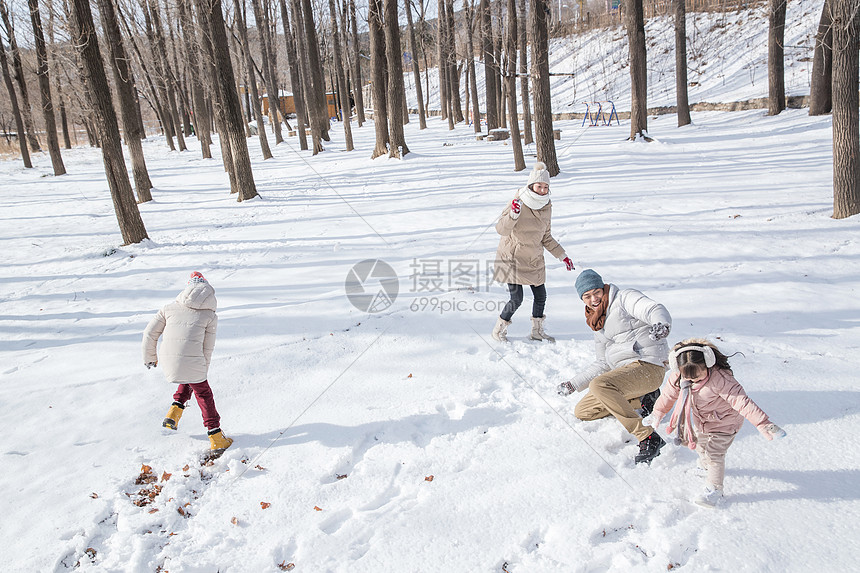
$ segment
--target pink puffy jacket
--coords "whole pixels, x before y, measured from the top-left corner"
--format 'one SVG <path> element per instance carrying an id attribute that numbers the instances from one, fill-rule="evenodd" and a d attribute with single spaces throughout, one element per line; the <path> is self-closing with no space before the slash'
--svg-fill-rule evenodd
<path id="1" fill-rule="evenodd" d="M 770 424 L 768 417 L 748 396 L 742 387 L 729 371 L 715 367 L 711 367 L 707 378 L 701 382 L 693 384 L 691 388 L 692 400 L 691 412 L 696 431 L 708 433 L 734 433 L 740 430 L 746 417 L 761 433 L 766 425 Z M 661 394 L 653 409 L 652 416 L 659 420 L 669 413 L 680 396 L 680 372 L 672 371 L 667 382 L 661 390 Z"/>

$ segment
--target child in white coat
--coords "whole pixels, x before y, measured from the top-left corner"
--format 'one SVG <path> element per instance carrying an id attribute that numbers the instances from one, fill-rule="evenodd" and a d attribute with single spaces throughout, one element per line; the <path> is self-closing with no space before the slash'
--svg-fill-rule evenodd
<path id="1" fill-rule="evenodd" d="M 768 417 L 748 396 L 733 375 L 726 356 L 706 339 L 689 339 L 675 344 L 669 358 L 671 373 L 651 414 L 651 423 L 656 428 L 667 412 L 675 405 L 667 430 L 671 432 L 677 428 L 678 439 L 699 455 L 699 464 L 706 472 L 706 486 L 703 493 L 693 500 L 698 504 L 712 509 L 723 497 L 723 483 L 725 471 L 725 453 L 747 418 L 767 440 L 785 437 L 785 432 L 770 421 Z"/>
<path id="2" fill-rule="evenodd" d="M 193 272 L 185 288 L 174 301 L 164 306 L 148 324 L 143 335 L 143 362 L 149 368 L 157 366 L 161 354 L 161 364 L 169 382 L 177 383 L 178 387 L 173 396 L 173 402 L 162 425 L 167 428 L 176 430 L 186 404 L 193 392 L 200 407 L 210 442 L 210 450 L 222 450 L 229 447 L 233 440 L 223 435 L 220 426 L 220 417 L 215 406 L 213 394 L 208 382 L 208 369 L 215 342 L 217 323 L 216 309 L 217 305 L 214 289 L 199 272 Z M 157 348 L 159 337 L 163 337 L 161 348 Z"/>

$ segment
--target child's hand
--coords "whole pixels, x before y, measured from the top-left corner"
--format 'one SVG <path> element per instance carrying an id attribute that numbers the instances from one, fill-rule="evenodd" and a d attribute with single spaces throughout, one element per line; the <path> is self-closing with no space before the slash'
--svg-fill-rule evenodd
<path id="1" fill-rule="evenodd" d="M 521 210 L 521 203 L 519 198 L 512 200 L 511 204 L 511 208 L 510 215 L 513 219 L 517 219 L 519 217 Z"/>
<path id="2" fill-rule="evenodd" d="M 155 362 L 149 362 L 144 365 L 148 368 L 146 369 L 149 369 L 155 367 L 157 367 L 157 361 Z"/>
<path id="3" fill-rule="evenodd" d="M 649 426 L 656 430 L 658 429 L 660 425 L 662 420 L 662 416 L 658 416 L 653 413 L 645 417 L 642 421 L 643 425 Z"/>
<path id="4" fill-rule="evenodd" d="M 786 437 L 786 432 L 775 424 L 771 423 L 766 425 L 758 430 L 763 434 L 765 438 L 771 441 L 774 439 L 780 439 Z"/>

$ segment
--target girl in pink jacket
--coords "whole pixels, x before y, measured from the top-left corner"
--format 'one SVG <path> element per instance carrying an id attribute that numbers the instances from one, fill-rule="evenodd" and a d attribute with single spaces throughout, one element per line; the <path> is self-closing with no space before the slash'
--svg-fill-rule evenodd
<path id="1" fill-rule="evenodd" d="M 143 359 L 147 369 L 159 365 L 159 354 L 164 372 L 169 382 L 179 384 L 173 396 L 174 400 L 162 424 L 166 428 L 176 430 L 186 404 L 193 392 L 201 409 L 204 423 L 208 431 L 211 450 L 224 450 L 232 444 L 232 439 L 224 436 L 220 428 L 220 417 L 215 406 L 213 394 L 208 382 L 208 370 L 215 342 L 217 322 L 216 308 L 217 304 L 214 289 L 199 272 L 192 272 L 185 288 L 174 301 L 163 307 L 148 324 L 143 334 Z M 163 339 L 159 349 L 158 342 L 159 338 Z"/>
<path id="2" fill-rule="evenodd" d="M 722 499 L 725 468 L 725 455 L 746 418 L 769 440 L 785 437 L 785 432 L 771 422 L 768 417 L 747 395 L 733 375 L 726 356 L 706 339 L 688 339 L 675 345 L 669 357 L 671 373 L 651 414 L 651 425 L 656 429 L 662 419 L 675 404 L 667 429 L 669 433 L 677 429 L 678 439 L 699 455 L 699 464 L 706 472 L 706 486 L 704 492 L 693 501 L 711 509 Z"/>

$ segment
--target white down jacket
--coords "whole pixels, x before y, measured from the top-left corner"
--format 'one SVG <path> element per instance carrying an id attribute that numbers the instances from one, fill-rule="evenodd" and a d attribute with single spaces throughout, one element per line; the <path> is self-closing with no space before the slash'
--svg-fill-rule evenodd
<path id="1" fill-rule="evenodd" d="M 216 311 L 217 303 L 213 287 L 205 282 L 189 284 L 177 297 L 175 301 L 162 308 L 148 324 L 143 334 L 143 353 L 144 363 L 157 362 L 163 369 L 168 381 L 176 383 L 199 383 L 207 380 L 210 361 L 215 344 L 217 321 Z M 164 335 L 160 348 L 157 349 L 158 338 Z"/>
<path id="2" fill-rule="evenodd" d="M 596 361 L 570 381 L 577 391 L 585 390 L 594 377 L 636 361 L 641 361 L 666 367 L 668 359 L 668 345 L 665 339 L 655 341 L 650 339 L 649 330 L 652 325 L 658 322 L 671 326 L 671 317 L 666 308 L 635 289 L 619 290 L 615 284 L 609 284 L 609 299 L 604 327 L 594 333 L 596 349 Z"/>

